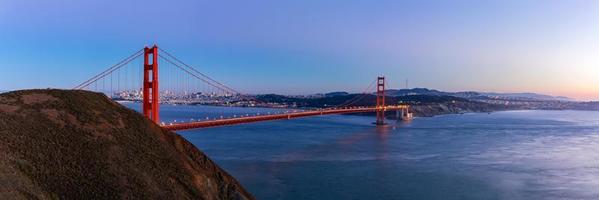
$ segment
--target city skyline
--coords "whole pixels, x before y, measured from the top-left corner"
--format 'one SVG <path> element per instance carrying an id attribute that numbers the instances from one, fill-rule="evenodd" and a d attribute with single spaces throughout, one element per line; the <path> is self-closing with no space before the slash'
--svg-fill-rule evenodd
<path id="1" fill-rule="evenodd" d="M 180 1 L 167 5 L 161 2 L 133 1 L 122 3 L 117 1 L 87 2 L 62 0 L 36 2 L 0 1 L 0 57 L 4 71 L 0 81 L 0 91 L 30 88 L 71 88 L 143 46 L 156 44 L 174 53 L 203 72 L 230 86 L 247 93 L 309 94 L 337 91 L 359 92 L 378 75 L 387 75 L 391 88 L 403 88 L 405 79 L 410 78 L 410 87 L 422 87 L 448 91 L 530 92 L 570 97 L 582 100 L 599 100 L 599 80 L 595 76 L 599 74 L 599 25 L 595 23 L 599 18 L 599 1 L 514 1 L 488 2 L 465 1 L 380 1 L 376 3 L 357 1 L 253 2 L 206 2 Z"/>

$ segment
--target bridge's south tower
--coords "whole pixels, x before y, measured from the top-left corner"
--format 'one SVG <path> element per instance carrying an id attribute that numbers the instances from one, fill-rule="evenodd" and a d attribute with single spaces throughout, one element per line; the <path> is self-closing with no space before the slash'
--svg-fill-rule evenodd
<path id="1" fill-rule="evenodd" d="M 382 76 L 377 78 L 377 83 L 376 104 L 376 124 L 379 125 L 383 125 L 385 124 L 384 120 L 385 118 L 384 113 L 385 115 L 385 77 Z"/>
<path id="2" fill-rule="evenodd" d="M 159 123 L 159 97 L 158 74 L 158 48 L 155 44 L 152 48 L 144 47 L 144 55 L 143 94 L 143 114 L 150 119 L 156 123 Z M 149 62 L 151 58 L 151 63 Z"/>

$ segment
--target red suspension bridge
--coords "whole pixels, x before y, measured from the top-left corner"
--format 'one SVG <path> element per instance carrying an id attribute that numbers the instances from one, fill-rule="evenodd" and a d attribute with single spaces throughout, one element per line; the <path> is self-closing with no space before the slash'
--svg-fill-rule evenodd
<path id="1" fill-rule="evenodd" d="M 142 105 L 142 113 L 151 120 L 169 130 L 181 130 L 222 126 L 273 120 L 284 120 L 302 117 L 322 115 L 376 112 L 376 125 L 385 125 L 385 111 L 396 111 L 397 119 L 410 119 L 409 105 L 386 105 L 385 98 L 385 78 L 381 76 L 376 79 L 376 84 L 372 84 L 360 95 L 355 96 L 337 106 L 327 108 L 297 111 L 288 111 L 279 113 L 267 114 L 241 115 L 228 118 L 218 118 L 166 124 L 160 122 L 160 103 L 179 103 L 192 101 L 199 104 L 214 104 L 226 102 L 230 105 L 240 105 L 240 102 L 247 102 L 242 105 L 253 105 L 262 103 L 249 95 L 245 95 L 219 82 L 180 60 L 168 52 L 155 46 L 147 47 L 136 52 L 102 72 L 75 87 L 74 89 L 90 90 L 107 94 L 113 99 L 141 101 Z M 370 90 L 376 85 L 376 106 L 357 106 L 356 103 L 363 99 L 371 93 Z M 159 79 L 159 61 L 163 61 L 160 69 L 161 79 Z"/>

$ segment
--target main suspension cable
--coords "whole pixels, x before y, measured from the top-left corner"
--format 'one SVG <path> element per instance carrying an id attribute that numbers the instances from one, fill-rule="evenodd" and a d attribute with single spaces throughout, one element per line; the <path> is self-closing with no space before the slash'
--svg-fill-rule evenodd
<path id="1" fill-rule="evenodd" d="M 377 80 L 373 80 L 367 88 L 359 95 L 354 96 L 353 98 L 348 100 L 341 104 L 337 106 L 334 107 L 336 108 L 343 107 L 351 105 L 351 104 L 359 102 L 361 100 L 367 96 L 368 96 L 369 91 L 371 90 L 374 85 L 374 84 L 376 81 Z"/>
<path id="2" fill-rule="evenodd" d="M 165 50 L 161 48 L 159 48 L 160 51 L 164 53 L 171 58 L 176 61 L 193 71 L 208 80 L 214 82 L 214 83 L 223 87 L 229 90 L 229 91 L 233 91 L 234 93 L 241 94 L 241 93 L 215 80 L 203 73 L 199 71 L 193 67 L 181 61 L 181 60 L 169 53 Z"/>
<path id="3" fill-rule="evenodd" d="M 74 89 L 82 89 L 86 87 L 92 83 L 106 76 L 111 73 L 115 70 L 125 65 L 142 55 L 143 49 L 142 49 L 122 60 L 121 61 L 102 72 L 96 75 L 82 83 L 73 88 Z"/>

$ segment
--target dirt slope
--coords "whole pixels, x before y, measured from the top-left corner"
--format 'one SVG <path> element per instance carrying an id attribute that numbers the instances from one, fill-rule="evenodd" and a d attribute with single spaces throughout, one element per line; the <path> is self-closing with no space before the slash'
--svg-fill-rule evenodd
<path id="1" fill-rule="evenodd" d="M 235 199 L 254 199 L 236 180 L 216 165 L 205 155 L 179 135 L 164 130 L 139 114 L 112 101 L 102 94 L 83 91 L 53 90 L 26 90 L 0 94 L 0 199 L 27 199 L 31 198 L 50 199 Z"/>

